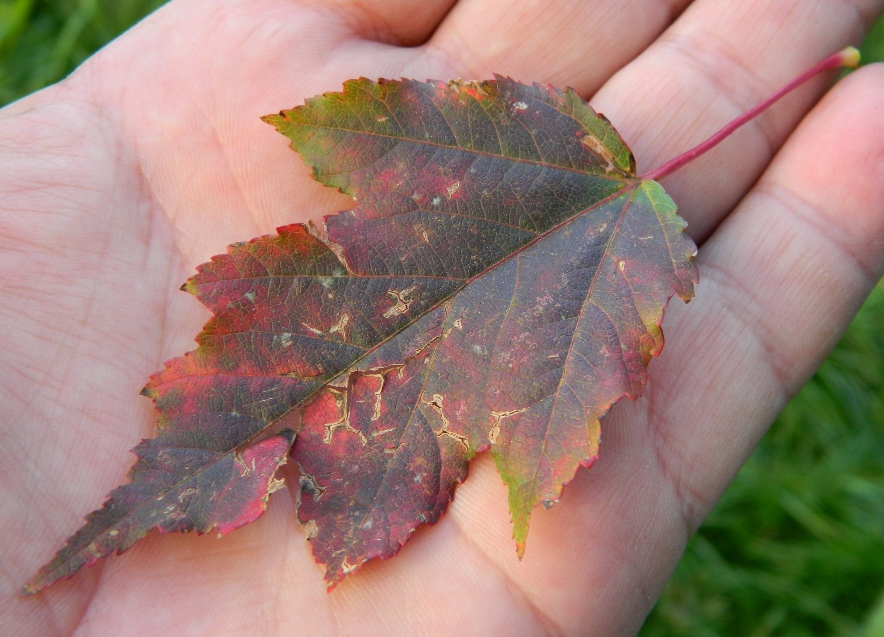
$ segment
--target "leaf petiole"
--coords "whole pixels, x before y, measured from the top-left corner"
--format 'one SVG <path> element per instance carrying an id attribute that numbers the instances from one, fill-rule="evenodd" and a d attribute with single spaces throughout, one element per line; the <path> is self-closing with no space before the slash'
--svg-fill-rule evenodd
<path id="1" fill-rule="evenodd" d="M 658 180 L 670 174 L 713 148 L 739 128 L 796 88 L 820 73 L 839 67 L 856 68 L 860 61 L 860 52 L 854 47 L 848 47 L 823 60 L 790 82 L 756 106 L 742 114 L 702 143 L 641 176 L 641 180 Z"/>

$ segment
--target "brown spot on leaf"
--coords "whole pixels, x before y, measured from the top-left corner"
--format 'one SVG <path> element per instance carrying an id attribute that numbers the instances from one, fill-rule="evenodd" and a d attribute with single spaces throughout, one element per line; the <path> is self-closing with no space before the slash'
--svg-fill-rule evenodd
<path id="1" fill-rule="evenodd" d="M 401 291 L 392 290 L 387 293 L 395 299 L 395 303 L 382 314 L 383 318 L 392 318 L 406 313 L 414 300 L 411 296 L 417 288 L 417 286 L 411 286 Z"/>
<path id="2" fill-rule="evenodd" d="M 311 519 L 304 523 L 303 527 L 308 541 L 313 539 L 317 536 L 318 532 L 318 528 L 317 524 L 315 520 Z"/>
<path id="3" fill-rule="evenodd" d="M 589 149 L 606 163 L 605 171 L 609 173 L 615 170 L 614 158 L 610 151 L 606 148 L 600 139 L 590 132 L 586 132 L 580 139 L 581 143 Z"/>
<path id="4" fill-rule="evenodd" d="M 300 492 L 309 494 L 314 501 L 320 500 L 326 491 L 326 489 L 320 485 L 315 476 L 302 472 L 299 478 Z M 309 525 L 312 521 L 315 530 L 316 525 L 315 521 L 312 520 L 305 523 Z"/>
<path id="5" fill-rule="evenodd" d="M 517 409 L 500 412 L 492 411 L 491 414 L 494 419 L 494 422 L 489 432 L 488 439 L 492 446 L 496 441 L 499 435 L 501 426 L 501 421 L 506 418 L 525 412 L 527 408 L 520 408 L 522 409 Z"/>
<path id="6" fill-rule="evenodd" d="M 336 388 L 329 387 L 329 393 L 334 399 L 338 416 L 336 420 L 324 424 L 325 432 L 323 440 L 324 444 L 330 445 L 334 434 L 339 428 L 351 432 L 358 436 L 363 446 L 368 443 L 364 435 L 350 424 L 349 397 L 349 389 L 343 391 Z"/>
<path id="7" fill-rule="evenodd" d="M 488 97 L 489 93 L 485 89 L 482 82 L 474 80 L 467 80 L 457 79 L 449 81 L 448 86 L 456 92 L 459 93 L 463 92 L 472 96 L 478 101 Z"/>

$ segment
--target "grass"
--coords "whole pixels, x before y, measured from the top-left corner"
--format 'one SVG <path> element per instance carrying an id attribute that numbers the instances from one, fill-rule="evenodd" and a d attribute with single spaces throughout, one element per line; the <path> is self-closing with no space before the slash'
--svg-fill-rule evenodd
<path id="1" fill-rule="evenodd" d="M 0 104 L 5 104 L 63 78 L 92 53 L 151 11 L 165 3 L 165 0 L 0 0 Z"/>
<path id="2" fill-rule="evenodd" d="M 745 637 L 832 635 L 849 637 L 884 637 L 884 363 L 884 285 L 878 286 L 824 365 L 785 410 L 692 541 L 665 592 L 640 633 L 641 637 L 684 635 L 703 637 L 739 635 Z M 163 4 L 163 0 L 0 0 L 0 104 L 5 104 L 64 77 L 94 51 L 150 11 Z M 862 48 L 864 61 L 884 61 L 884 20 L 880 20 Z"/>

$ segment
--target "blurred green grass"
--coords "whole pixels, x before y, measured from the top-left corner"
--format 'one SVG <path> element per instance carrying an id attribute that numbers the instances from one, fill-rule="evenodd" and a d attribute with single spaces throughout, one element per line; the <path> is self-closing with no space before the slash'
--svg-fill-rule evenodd
<path id="1" fill-rule="evenodd" d="M 163 4 L 166 0 L 0 0 L 0 106 L 63 78 L 92 53 L 147 14 Z"/>
<path id="2" fill-rule="evenodd" d="M 641 637 L 738 635 L 750 637 L 831 635 L 857 637 L 884 637 L 884 362 L 884 285 L 879 284 L 831 356 L 782 414 L 689 545 L 675 575 L 640 633 Z M 0 0 L 0 104 L 5 104 L 64 77 L 94 51 L 161 4 L 165 0 Z M 884 61 L 884 18 L 878 22 L 863 47 L 864 62 Z"/>

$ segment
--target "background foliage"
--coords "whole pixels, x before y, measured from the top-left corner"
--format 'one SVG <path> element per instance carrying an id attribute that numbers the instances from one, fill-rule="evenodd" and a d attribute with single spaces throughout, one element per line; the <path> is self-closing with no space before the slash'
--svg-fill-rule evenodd
<path id="1" fill-rule="evenodd" d="M 666 590 L 640 633 L 642 637 L 739 635 L 750 637 L 831 635 L 857 637 L 884 637 L 884 368 L 884 285 L 879 284 L 831 356 L 782 414 L 692 541 Z M 94 51 L 158 6 L 165 0 L 0 0 L 0 104 L 5 104 L 64 77 Z M 884 61 L 884 20 L 880 20 L 863 46 L 864 62 Z"/>

